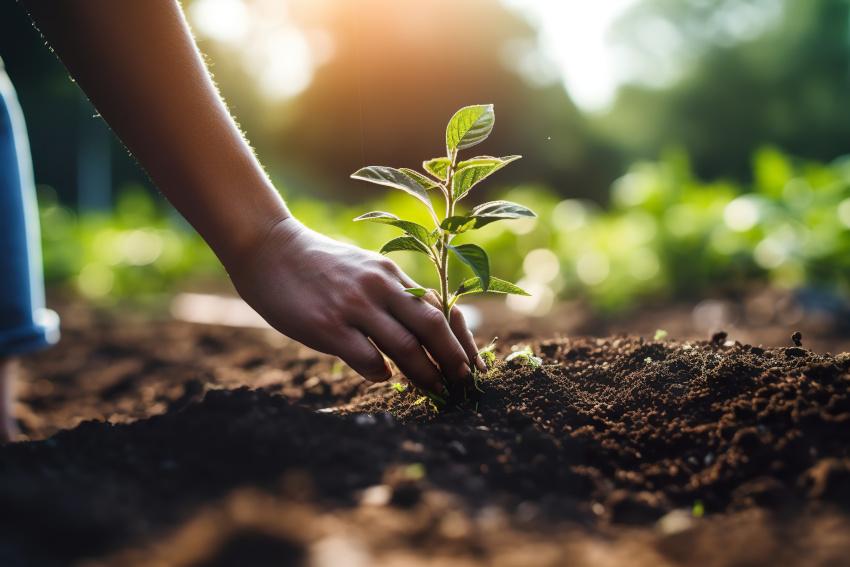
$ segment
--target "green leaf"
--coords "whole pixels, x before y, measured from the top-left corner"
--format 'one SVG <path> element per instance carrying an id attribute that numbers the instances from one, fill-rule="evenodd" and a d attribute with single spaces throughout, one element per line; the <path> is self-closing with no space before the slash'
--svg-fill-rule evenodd
<path id="1" fill-rule="evenodd" d="M 448 170 L 451 165 L 451 160 L 446 157 L 438 157 L 423 162 L 423 168 L 437 178 L 443 181 L 447 180 L 447 174 Z"/>
<path id="2" fill-rule="evenodd" d="M 486 291 L 490 293 L 508 294 L 526 296 L 530 296 L 529 293 L 512 283 L 495 277 L 491 277 L 489 287 Z M 480 278 L 475 277 L 465 280 L 459 287 L 455 294 L 457 296 L 476 293 L 481 293 L 485 291 L 481 285 Z"/>
<path id="3" fill-rule="evenodd" d="M 433 206 L 428 195 L 426 190 L 414 179 L 402 171 L 391 167 L 381 166 L 370 166 L 361 169 L 351 175 L 351 178 L 365 181 L 402 190 L 414 197 L 418 199 L 427 206 L 432 215 L 434 214 Z"/>
<path id="4" fill-rule="evenodd" d="M 460 169 L 471 166 L 479 166 L 498 165 L 506 159 L 515 158 L 514 156 L 507 156 L 503 158 L 491 156 L 483 155 L 460 161 L 456 164 L 456 169 Z M 516 156 L 518 158 L 522 156 Z"/>
<path id="5" fill-rule="evenodd" d="M 441 222 L 441 228 L 453 234 L 459 234 L 471 230 L 480 228 L 496 221 L 516 219 L 523 217 L 536 217 L 535 213 L 522 205 L 507 201 L 492 201 L 475 207 L 469 215 L 457 215 L 448 217 Z"/>
<path id="6" fill-rule="evenodd" d="M 490 283 L 490 277 L 489 260 L 485 250 L 474 244 L 464 244 L 456 246 L 448 246 L 458 257 L 462 261 L 468 265 L 480 280 L 483 291 L 487 291 Z"/>
<path id="7" fill-rule="evenodd" d="M 430 251 L 420 242 L 411 236 L 406 235 L 404 236 L 396 237 L 385 244 L 379 251 L 382 254 L 386 254 L 390 252 L 401 251 L 410 251 L 419 252 L 431 256 Z"/>
<path id="8" fill-rule="evenodd" d="M 494 158 L 485 156 L 462 162 L 463 167 L 458 166 L 452 181 L 452 194 L 456 200 L 463 198 L 476 184 L 512 162 L 522 158 L 517 155 L 512 155 L 501 158 Z"/>
<path id="9" fill-rule="evenodd" d="M 413 287 L 411 288 L 405 288 L 404 291 L 416 297 L 420 298 L 425 296 L 428 292 L 427 288 L 417 287 Z"/>
<path id="10" fill-rule="evenodd" d="M 390 213 L 381 211 L 374 211 L 362 215 L 354 219 L 355 222 L 363 221 L 367 221 L 390 225 L 399 228 L 415 238 L 428 247 L 432 242 L 431 235 L 428 229 L 417 223 L 410 221 L 403 220 L 396 216 Z"/>
<path id="11" fill-rule="evenodd" d="M 486 105 L 475 105 L 462 108 L 453 115 L 448 124 L 446 132 L 446 144 L 449 153 L 471 147 L 485 140 L 492 131 L 495 121 L 494 109 L 492 104 Z"/>
<path id="12" fill-rule="evenodd" d="M 526 207 L 513 202 L 502 200 L 484 203 L 473 208 L 469 216 L 475 219 L 474 228 L 479 228 L 495 221 L 517 219 L 523 217 L 536 217 L 535 213 Z"/>
<path id="13" fill-rule="evenodd" d="M 529 346 L 525 346 L 523 349 L 517 350 L 508 355 L 505 359 L 505 362 L 509 362 L 516 360 L 523 365 L 538 368 L 542 365 L 542 358 L 535 356 L 533 352 Z"/>
<path id="14" fill-rule="evenodd" d="M 489 344 L 478 351 L 478 354 L 485 363 L 488 368 L 492 368 L 496 360 L 495 348 L 496 344 L 497 338 L 494 337 Z"/>
<path id="15" fill-rule="evenodd" d="M 472 217 L 463 215 L 457 215 L 448 217 L 443 220 L 440 225 L 442 229 L 454 234 L 459 234 L 476 227 L 475 226 L 475 221 Z"/>
<path id="16" fill-rule="evenodd" d="M 401 171 L 416 181 L 421 187 L 427 191 L 438 188 L 439 184 L 433 180 L 422 174 L 412 169 L 406 168 L 400 168 L 400 172 Z"/>

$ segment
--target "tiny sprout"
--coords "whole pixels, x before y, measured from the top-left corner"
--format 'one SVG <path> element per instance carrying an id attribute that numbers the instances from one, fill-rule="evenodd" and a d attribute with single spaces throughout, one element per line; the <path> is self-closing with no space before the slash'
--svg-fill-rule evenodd
<path id="1" fill-rule="evenodd" d="M 691 513 L 694 518 L 702 518 L 705 513 L 705 508 L 703 502 L 700 500 L 696 500 L 692 507 Z"/>
<path id="2" fill-rule="evenodd" d="M 646 357 L 644 360 L 645 363 L 647 364 L 651 364 L 653 361 L 654 360 L 650 357 Z"/>
<path id="3" fill-rule="evenodd" d="M 426 471 L 425 466 L 421 463 L 412 463 L 405 467 L 403 471 L 403 476 L 409 480 L 415 481 L 422 480 L 426 475 Z"/>
<path id="4" fill-rule="evenodd" d="M 496 361 L 495 348 L 495 344 L 498 338 L 499 337 L 494 337 L 489 344 L 478 351 L 479 355 L 484 362 L 489 369 L 494 365 Z"/>
<path id="5" fill-rule="evenodd" d="M 516 360 L 522 364 L 536 369 L 542 365 L 542 358 L 535 356 L 533 352 L 529 346 L 525 346 L 524 348 L 515 351 L 508 355 L 505 359 L 506 362 L 510 362 Z"/>
<path id="6" fill-rule="evenodd" d="M 428 403 L 434 412 L 439 413 L 441 406 L 445 404 L 445 400 L 439 396 L 435 394 L 431 393 L 426 393 L 428 394 L 419 397 L 413 402 L 412 406 L 418 406 L 423 404 Z"/>
<path id="7" fill-rule="evenodd" d="M 395 391 L 399 393 L 402 393 L 406 391 L 407 387 L 406 385 L 399 383 L 393 383 L 392 386 Z"/>
<path id="8" fill-rule="evenodd" d="M 668 337 L 668 333 L 666 330 L 662 329 L 657 329 L 655 332 L 654 337 L 654 341 L 661 341 L 667 338 Z"/>
<path id="9" fill-rule="evenodd" d="M 433 229 L 401 218 L 388 212 L 375 211 L 364 214 L 354 219 L 390 225 L 401 230 L 404 234 L 389 241 L 379 251 L 383 254 L 399 251 L 415 252 L 426 256 L 434 266 L 438 277 L 439 290 L 435 290 L 445 318 L 449 320 L 452 307 L 462 296 L 475 293 L 489 293 L 530 295 L 514 284 L 491 275 L 488 254 L 480 247 L 472 243 L 454 244 L 455 237 L 463 233 L 478 229 L 497 221 L 537 216 L 531 210 L 519 204 L 503 200 L 483 203 L 466 212 L 459 211 L 456 206 L 476 186 L 486 178 L 521 157 L 517 155 L 498 157 L 483 155 L 458 161 L 459 152 L 483 142 L 493 130 L 495 119 L 493 105 L 475 105 L 462 108 L 453 115 L 448 124 L 445 137 L 446 155 L 423 161 L 424 174 L 411 169 L 380 166 L 365 167 L 352 174 L 352 178 L 404 191 L 419 201 L 427 210 L 433 222 Z M 454 292 L 449 291 L 449 253 L 471 269 L 474 276 L 462 282 Z M 439 214 L 432 201 L 433 194 L 439 194 L 444 205 L 444 214 Z M 421 287 L 411 287 L 404 290 L 417 297 L 423 297 L 429 291 Z"/>

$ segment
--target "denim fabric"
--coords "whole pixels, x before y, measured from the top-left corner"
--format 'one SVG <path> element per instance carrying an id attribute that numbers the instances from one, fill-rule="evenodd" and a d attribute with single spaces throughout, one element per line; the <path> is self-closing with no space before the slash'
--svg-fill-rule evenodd
<path id="1" fill-rule="evenodd" d="M 10 80 L 0 64 L 0 357 L 35 351 L 55 343 L 59 337 L 59 319 L 55 312 L 45 308 L 37 206 L 29 148 L 23 117 Z"/>

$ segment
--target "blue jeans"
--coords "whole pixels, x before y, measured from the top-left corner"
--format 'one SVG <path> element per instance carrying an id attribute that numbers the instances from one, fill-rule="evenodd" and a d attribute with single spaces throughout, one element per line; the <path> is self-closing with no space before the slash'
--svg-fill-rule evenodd
<path id="1" fill-rule="evenodd" d="M 59 319 L 55 312 L 45 308 L 38 214 L 29 147 L 23 116 L 10 80 L 4 71 L 0 60 L 0 357 L 22 354 L 44 348 L 57 342 L 59 337 Z"/>

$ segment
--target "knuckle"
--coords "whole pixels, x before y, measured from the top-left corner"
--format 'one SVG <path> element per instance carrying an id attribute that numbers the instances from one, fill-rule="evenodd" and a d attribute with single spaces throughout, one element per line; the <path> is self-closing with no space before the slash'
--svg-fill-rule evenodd
<path id="1" fill-rule="evenodd" d="M 423 325 L 432 332 L 440 331 L 445 327 L 446 323 L 443 313 L 435 307 L 425 305 L 420 316 Z"/>
<path id="2" fill-rule="evenodd" d="M 379 256 L 375 262 L 379 269 L 393 273 L 396 273 L 399 269 L 395 262 L 388 258 L 384 256 Z"/>
<path id="3" fill-rule="evenodd" d="M 364 309 L 368 309 L 370 302 L 366 294 L 364 294 L 361 290 L 354 286 L 350 286 L 343 289 L 338 298 L 340 306 L 340 310 L 344 313 L 359 313 Z"/>
<path id="4" fill-rule="evenodd" d="M 399 355 L 405 358 L 418 356 L 422 351 L 421 345 L 418 339 L 413 335 L 409 333 L 404 333 L 397 338 L 397 343 L 396 348 Z"/>
<path id="5" fill-rule="evenodd" d="M 386 274 L 376 270 L 366 270 L 361 275 L 359 280 L 361 285 L 366 289 L 370 291 L 379 290 L 386 290 L 389 286 L 390 282 Z"/>
<path id="6" fill-rule="evenodd" d="M 440 304 L 439 297 L 434 289 L 428 289 L 427 293 L 423 297 L 424 300 L 431 305 L 438 308 Z"/>
<path id="7" fill-rule="evenodd" d="M 451 315 L 452 321 L 459 325 L 464 326 L 466 325 L 464 316 L 462 310 L 457 307 L 458 306 L 453 306 L 451 310 Z"/>

